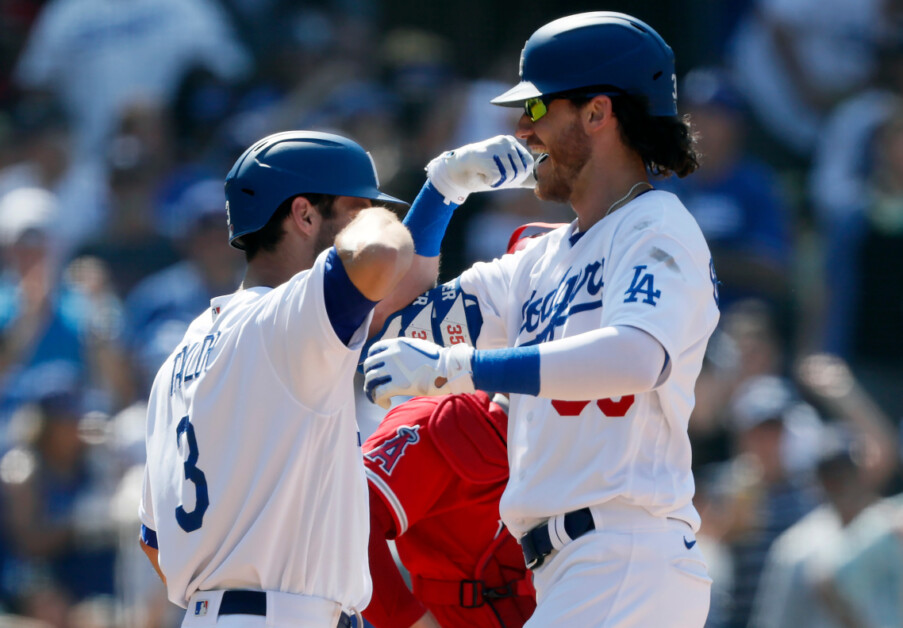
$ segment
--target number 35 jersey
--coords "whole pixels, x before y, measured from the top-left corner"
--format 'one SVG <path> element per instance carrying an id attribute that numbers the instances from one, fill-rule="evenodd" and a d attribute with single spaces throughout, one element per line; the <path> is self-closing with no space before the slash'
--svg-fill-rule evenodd
<path id="1" fill-rule="evenodd" d="M 460 277 L 461 290 L 477 297 L 484 323 L 476 347 L 482 349 L 536 345 L 610 326 L 633 326 L 653 336 L 667 352 L 667 362 L 658 386 L 651 392 L 611 399 L 559 400 L 512 394 L 508 437 L 510 478 L 500 504 L 501 516 L 516 536 L 552 516 L 616 499 L 645 508 L 657 516 L 675 516 L 698 528 L 699 518 L 691 503 L 694 491 L 687 423 L 694 404 L 694 388 L 708 340 L 718 322 L 717 287 L 709 249 L 694 219 L 672 193 L 650 190 L 579 235 L 575 235 L 576 222 L 531 241 L 524 250 L 471 268 Z M 589 364 L 584 376 L 589 379 L 599 377 Z"/>
<path id="2" fill-rule="evenodd" d="M 158 372 L 149 398 L 147 425 L 147 459 L 140 513 L 141 523 L 156 532 L 161 570 L 167 578 L 168 599 L 184 608 L 196 590 L 243 588 L 305 594 L 339 602 L 345 608 L 365 608 L 371 593 L 367 554 L 369 528 L 367 488 L 354 409 L 353 376 L 370 319 L 369 315 L 347 346 L 334 333 L 324 303 L 324 252 L 311 267 L 275 289 L 252 288 L 212 300 L 210 308 L 193 322 L 181 342 Z"/>

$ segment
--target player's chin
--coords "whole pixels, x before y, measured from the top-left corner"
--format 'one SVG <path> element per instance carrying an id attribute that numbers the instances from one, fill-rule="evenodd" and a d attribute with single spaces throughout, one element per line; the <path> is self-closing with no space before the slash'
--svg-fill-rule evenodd
<path id="1" fill-rule="evenodd" d="M 542 178 L 538 178 L 536 186 L 534 188 L 534 194 L 541 200 L 550 202 L 565 203 L 569 202 L 571 190 L 569 186 L 565 185 L 554 176 L 547 176 Z"/>

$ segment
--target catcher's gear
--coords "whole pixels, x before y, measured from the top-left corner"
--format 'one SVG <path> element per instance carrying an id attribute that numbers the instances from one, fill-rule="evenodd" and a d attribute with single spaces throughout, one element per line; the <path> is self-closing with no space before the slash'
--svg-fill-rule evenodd
<path id="1" fill-rule="evenodd" d="M 435 188 L 443 195 L 446 203 L 462 204 L 470 193 L 497 189 L 523 187 L 532 187 L 536 184 L 533 175 L 533 158 L 529 151 L 525 148 L 512 136 L 500 135 L 483 141 L 467 145 L 444 153 L 432 160 L 427 166 L 426 170 L 429 178 Z"/>
<path id="2" fill-rule="evenodd" d="M 243 249 L 240 237 L 263 228 L 281 204 L 294 196 L 305 193 L 355 197 L 406 205 L 403 201 L 381 192 L 375 167 L 371 156 L 359 145 L 353 141 L 335 134 L 307 131 L 291 131 L 274 134 L 262 139 L 250 147 L 239 157 L 226 177 L 225 188 L 227 220 L 230 242 L 233 247 Z"/>
<path id="3" fill-rule="evenodd" d="M 365 390 L 370 400 L 386 409 L 390 407 L 390 397 L 399 395 L 420 396 L 430 396 L 446 394 L 473 393 L 472 360 L 474 348 L 462 343 L 447 348 L 422 340 L 406 338 L 397 338 L 378 342 L 371 347 L 364 363 Z"/>
<path id="4" fill-rule="evenodd" d="M 673 51 L 650 25 L 631 16 L 616 12 L 598 11 L 569 16 L 551 22 L 538 29 L 526 42 L 521 55 L 519 84 L 492 100 L 493 105 L 520 107 L 529 99 L 569 92 L 584 92 L 607 93 L 611 89 L 642 97 L 648 102 L 648 111 L 653 116 L 673 116 L 677 114 L 676 80 Z"/>

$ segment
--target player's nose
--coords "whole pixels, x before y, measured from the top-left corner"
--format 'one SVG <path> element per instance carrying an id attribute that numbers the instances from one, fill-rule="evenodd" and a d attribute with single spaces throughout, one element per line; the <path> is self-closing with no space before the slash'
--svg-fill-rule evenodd
<path id="1" fill-rule="evenodd" d="M 518 121 L 515 132 L 515 136 L 520 139 L 526 140 L 533 135 L 533 123 L 528 115 L 524 112 Z"/>

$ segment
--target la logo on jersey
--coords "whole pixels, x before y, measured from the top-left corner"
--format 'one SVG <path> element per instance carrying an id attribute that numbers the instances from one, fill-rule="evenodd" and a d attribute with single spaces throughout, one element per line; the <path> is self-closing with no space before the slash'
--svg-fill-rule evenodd
<path id="1" fill-rule="evenodd" d="M 206 616 L 208 609 L 208 604 L 209 604 L 207 600 L 199 600 L 195 602 L 194 616 Z"/>
<path id="2" fill-rule="evenodd" d="M 645 271 L 647 267 L 646 265 L 639 265 L 634 267 L 634 275 L 630 286 L 625 293 L 626 297 L 624 301 L 626 303 L 638 302 L 638 295 L 644 295 L 642 302 L 655 306 L 657 305 L 656 300 L 661 297 L 661 291 L 654 288 L 654 274 Z"/>
<path id="3" fill-rule="evenodd" d="M 407 447 L 421 440 L 418 433 L 419 426 L 403 426 L 397 428 L 395 436 L 387 440 L 380 446 L 365 455 L 366 458 L 375 462 L 380 466 L 387 475 L 391 475 L 398 462 L 404 454 Z"/>

